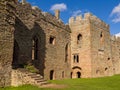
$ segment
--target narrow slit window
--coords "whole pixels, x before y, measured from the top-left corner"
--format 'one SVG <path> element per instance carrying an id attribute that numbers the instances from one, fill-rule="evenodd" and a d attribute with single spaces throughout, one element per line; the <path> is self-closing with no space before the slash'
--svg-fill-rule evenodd
<path id="1" fill-rule="evenodd" d="M 34 60 L 38 59 L 38 38 L 36 36 L 32 41 L 32 60 Z"/>
<path id="2" fill-rule="evenodd" d="M 69 45 L 67 44 L 65 48 L 65 62 L 69 61 L 68 60 L 69 54 Z"/>

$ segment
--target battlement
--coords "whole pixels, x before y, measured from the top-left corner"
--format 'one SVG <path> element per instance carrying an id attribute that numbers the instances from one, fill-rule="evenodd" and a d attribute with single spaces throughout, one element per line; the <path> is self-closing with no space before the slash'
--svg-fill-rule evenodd
<path id="1" fill-rule="evenodd" d="M 91 13 L 85 13 L 83 16 L 81 15 L 75 17 L 71 17 L 69 20 L 69 24 L 77 24 L 79 22 L 89 21 L 89 22 L 94 24 L 97 25 L 101 25 L 107 28 L 109 28 L 109 25 L 107 24 L 103 21 Z"/>
<path id="2" fill-rule="evenodd" d="M 111 40 L 114 41 L 120 41 L 120 37 L 113 35 L 112 37 L 111 35 Z"/>
<path id="3" fill-rule="evenodd" d="M 91 13 L 87 13 L 85 14 L 83 15 L 85 16 L 80 15 L 75 17 L 71 17 L 69 20 L 69 24 L 75 23 L 79 21 L 79 22 L 83 20 L 89 20 L 90 16 L 92 16 L 92 14 Z"/>

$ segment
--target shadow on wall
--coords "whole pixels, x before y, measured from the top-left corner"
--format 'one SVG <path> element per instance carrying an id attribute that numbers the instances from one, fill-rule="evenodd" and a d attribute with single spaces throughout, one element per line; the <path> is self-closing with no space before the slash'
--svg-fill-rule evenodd
<path id="1" fill-rule="evenodd" d="M 44 32 L 38 23 L 35 22 L 33 28 L 31 30 L 17 17 L 16 16 L 15 25 L 14 40 L 14 47 L 13 58 L 12 67 L 15 69 L 20 68 L 24 68 L 25 65 L 29 65 L 30 64 L 34 65 L 37 69 L 39 69 L 41 75 L 44 75 L 44 71 L 45 65 L 44 67 L 45 59 L 45 55 L 46 47 L 45 49 L 46 40 L 45 42 L 46 38 L 45 40 L 46 37 Z"/>
<path id="2" fill-rule="evenodd" d="M 46 49 L 46 46 L 45 48 L 46 42 L 46 36 L 43 29 L 41 28 L 39 24 L 35 22 L 34 27 L 32 29 L 32 47 L 33 45 L 32 50 L 32 60 L 36 68 L 39 69 L 40 74 L 43 76 L 44 76 L 44 71 L 45 65 L 44 67 L 45 63 L 45 59 L 46 51 L 45 53 Z"/>

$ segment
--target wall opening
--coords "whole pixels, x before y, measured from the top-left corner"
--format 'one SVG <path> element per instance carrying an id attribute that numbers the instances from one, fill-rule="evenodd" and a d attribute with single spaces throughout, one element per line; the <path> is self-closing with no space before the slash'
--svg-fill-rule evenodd
<path id="1" fill-rule="evenodd" d="M 20 51 L 19 46 L 16 40 L 14 40 L 14 45 L 13 56 L 12 67 L 13 69 L 18 68 L 20 67 L 19 62 L 19 53 Z"/>
<path id="2" fill-rule="evenodd" d="M 65 62 L 67 62 L 69 57 L 69 51 L 70 53 L 69 49 L 69 45 L 67 44 L 66 44 L 65 51 Z"/>
<path id="3" fill-rule="evenodd" d="M 62 75 L 62 77 L 63 79 L 65 74 L 63 70 Z"/>
<path id="4" fill-rule="evenodd" d="M 50 44 L 55 45 L 55 37 L 51 36 L 50 35 L 49 42 Z"/>
<path id="5" fill-rule="evenodd" d="M 50 80 L 53 80 L 54 78 L 54 70 L 51 70 L 50 73 Z"/>
<path id="6" fill-rule="evenodd" d="M 37 60 L 38 58 L 38 48 L 39 44 L 38 46 L 39 42 L 37 37 L 34 37 L 32 41 L 32 60 Z"/>
<path id="7" fill-rule="evenodd" d="M 82 40 L 82 35 L 80 33 L 77 37 L 77 44 L 80 44 L 81 46 Z"/>
<path id="8" fill-rule="evenodd" d="M 103 32 L 101 32 L 100 37 L 101 39 L 103 36 Z"/>
<path id="9" fill-rule="evenodd" d="M 108 60 L 110 60 L 110 57 L 108 57 Z"/>
<path id="10" fill-rule="evenodd" d="M 77 78 L 81 78 L 81 73 L 79 72 L 77 72 Z"/>
<path id="11" fill-rule="evenodd" d="M 74 78 L 81 78 L 82 73 L 81 75 L 82 69 L 80 67 L 76 66 L 72 68 L 72 70 L 71 77 Z"/>
<path id="12" fill-rule="evenodd" d="M 73 62 L 75 63 L 79 63 L 79 55 L 78 54 L 74 54 L 73 57 Z"/>
<path id="13" fill-rule="evenodd" d="M 73 75 L 73 72 L 71 72 L 70 75 L 71 79 Z"/>
<path id="14" fill-rule="evenodd" d="M 96 74 L 99 74 L 101 72 L 98 70 L 96 70 Z"/>
<path id="15" fill-rule="evenodd" d="M 105 70 L 106 71 L 109 69 L 106 67 Z"/>
<path id="16" fill-rule="evenodd" d="M 103 42 L 104 36 L 102 31 L 100 34 L 100 43 L 102 46 Z"/>

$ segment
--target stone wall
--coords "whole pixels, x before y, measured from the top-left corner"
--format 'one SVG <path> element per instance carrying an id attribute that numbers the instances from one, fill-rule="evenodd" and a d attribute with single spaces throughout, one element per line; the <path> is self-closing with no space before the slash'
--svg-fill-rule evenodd
<path id="1" fill-rule="evenodd" d="M 11 86 L 18 86 L 27 84 L 31 84 L 35 82 L 33 81 L 32 81 L 30 77 L 24 72 L 22 72 L 18 70 L 12 70 L 11 75 L 11 80 L 12 78 L 11 82 Z"/>
<path id="2" fill-rule="evenodd" d="M 91 42 L 90 23 L 89 19 L 87 19 L 87 18 L 84 14 L 84 18 L 81 16 L 77 16 L 76 18 L 72 17 L 69 20 L 69 25 L 71 29 L 71 59 L 72 71 L 71 75 L 72 73 L 72 78 L 76 78 L 80 75 L 78 74 L 77 76 L 77 73 L 81 73 L 81 76 L 79 77 L 86 78 L 91 77 L 91 68 L 92 70 L 91 65 Z M 78 62 L 76 59 L 78 56 Z"/>
<path id="3" fill-rule="evenodd" d="M 14 87 L 27 84 L 35 85 L 40 87 L 45 80 L 42 78 L 41 77 L 39 74 L 32 73 L 24 69 L 13 69 L 11 73 L 11 78 L 12 78 L 11 82 L 11 86 L 16 86 Z M 36 80 L 34 79 L 38 79 L 42 81 L 40 83 Z M 36 75 L 36 76 L 35 77 L 35 75 Z"/>
<path id="4" fill-rule="evenodd" d="M 120 74 L 120 38 L 115 36 L 111 36 L 111 40 L 112 50 L 112 58 L 113 66 L 113 70 L 114 74 Z"/>
<path id="5" fill-rule="evenodd" d="M 72 70 L 73 78 L 80 76 L 76 73 L 80 72 L 81 73 L 81 77 L 95 77 L 108 76 L 113 75 L 113 68 L 111 52 L 111 43 L 110 38 L 109 25 L 108 25 L 98 18 L 90 13 L 86 13 L 83 17 L 81 16 L 77 16 L 76 18 L 72 17 L 69 20 L 69 24 L 72 32 L 71 35 L 71 57 Z M 78 57 L 79 61 L 75 62 L 74 59 L 77 57 L 74 55 L 78 55 Z"/>
<path id="6" fill-rule="evenodd" d="M 70 52 L 70 30 L 68 26 L 66 25 L 61 21 L 54 16 L 48 13 L 42 11 L 36 7 L 33 6 L 33 7 L 28 3 L 23 3 L 25 4 L 19 3 L 18 2 L 16 9 L 15 31 L 14 36 L 15 37 L 14 42 L 14 51 L 13 66 L 14 68 L 25 67 L 23 66 L 31 63 L 35 65 L 39 70 L 41 75 L 44 76 L 45 79 L 50 79 L 51 76 L 53 80 L 54 79 L 69 78 L 70 78 L 70 54 L 65 52 L 69 50 Z M 33 47 L 33 41 L 38 44 L 36 46 L 37 51 L 32 49 L 36 47 Z M 53 71 L 54 73 L 50 75 L 50 71 Z M 67 61 L 65 61 L 65 57 L 67 57 Z M 66 51 L 66 46 L 68 45 L 67 49 Z M 35 54 L 36 52 L 36 56 Z"/>
<path id="7" fill-rule="evenodd" d="M 39 74 L 43 76 L 46 79 L 53 79 L 76 78 L 81 78 L 79 77 L 86 78 L 93 77 L 110 76 L 114 74 L 119 74 L 120 72 L 119 66 L 120 62 L 120 38 L 113 37 L 111 38 L 109 30 L 109 26 L 101 20 L 95 16 L 87 12 L 84 16 L 77 16 L 76 18 L 72 17 L 69 20 L 69 25 L 65 25 L 59 18 L 46 12 L 42 12 L 38 7 L 32 6 L 28 3 L 24 2 L 21 3 L 16 0 L 0 0 L 0 21 L 1 19 L 0 26 L 0 87 L 9 86 L 11 83 L 11 72 L 14 85 L 20 85 L 25 84 L 30 82 L 23 82 L 21 78 L 25 76 L 19 72 L 15 70 L 12 71 L 12 67 L 14 69 L 19 68 L 23 68 L 27 65 L 33 65 L 39 70 Z M 19 75 L 21 79 L 19 84 L 16 80 L 19 80 Z"/>
<path id="8" fill-rule="evenodd" d="M 94 15 L 91 15 L 89 16 L 91 23 L 90 22 L 91 26 L 90 25 L 91 32 L 91 50 L 92 66 L 92 77 L 106 76 L 110 76 L 113 75 L 113 66 L 112 62 L 111 49 L 110 33 L 109 29 L 109 25 L 106 24 L 101 20 L 95 16 Z"/>
<path id="9" fill-rule="evenodd" d="M 14 6 L 15 1 L 13 0 L 12 1 L 8 0 L 0 0 L 0 87 L 9 86 L 11 83 L 11 68 L 12 70 L 11 66 L 12 62 L 13 50 L 13 41 L 14 35 L 13 37 L 14 27 L 14 20 L 15 18 L 14 19 L 15 4 Z"/>

